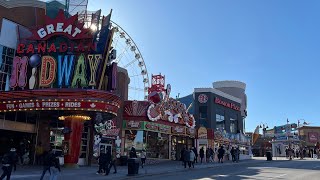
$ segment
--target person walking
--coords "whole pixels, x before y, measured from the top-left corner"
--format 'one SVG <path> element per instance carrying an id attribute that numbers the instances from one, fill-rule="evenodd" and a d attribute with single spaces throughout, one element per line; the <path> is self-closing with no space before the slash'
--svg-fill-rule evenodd
<path id="1" fill-rule="evenodd" d="M 61 172 L 59 160 L 56 154 L 54 153 L 52 153 L 51 157 L 50 172 L 50 176 L 49 180 L 57 180 L 59 173 L 60 172 Z"/>
<path id="2" fill-rule="evenodd" d="M 225 149 L 224 151 L 223 146 L 220 146 L 219 150 L 218 151 L 218 155 L 219 163 L 223 163 L 223 158 L 225 153 Z"/>
<path id="3" fill-rule="evenodd" d="M 51 174 L 50 169 L 50 168 L 52 161 L 52 151 L 50 150 L 49 152 L 45 151 L 44 151 L 43 155 L 44 159 L 43 162 L 43 169 L 42 174 L 40 178 L 40 180 L 43 180 L 44 176 L 45 175 L 47 171 Z"/>
<path id="4" fill-rule="evenodd" d="M 13 162 L 12 163 L 13 170 L 15 173 L 16 169 L 16 166 L 19 160 L 19 158 L 15 148 L 11 148 L 9 154 L 12 159 Z"/>
<path id="5" fill-rule="evenodd" d="M 106 168 L 105 166 L 107 162 L 107 155 L 104 149 L 103 149 L 101 150 L 100 151 L 100 156 L 98 158 L 98 162 L 99 168 L 96 174 L 104 174 L 106 171 L 105 172 Z"/>
<path id="6" fill-rule="evenodd" d="M 235 159 L 238 164 L 240 157 L 240 150 L 238 146 L 235 150 Z"/>
<path id="7" fill-rule="evenodd" d="M 183 148 L 180 153 L 180 160 L 182 163 L 183 166 L 184 164 L 184 155 L 186 150 L 184 149 L 186 148 Z"/>
<path id="8" fill-rule="evenodd" d="M 2 168 L 3 172 L 0 178 L 2 180 L 6 177 L 6 180 L 10 180 L 11 175 L 13 167 L 15 163 L 15 158 L 13 154 L 13 152 L 12 154 L 14 148 L 12 148 L 9 152 L 4 155 L 2 159 Z"/>
<path id="9" fill-rule="evenodd" d="M 114 168 L 114 172 L 112 173 L 116 174 L 117 173 L 116 160 L 116 153 L 117 152 L 113 153 L 112 157 L 111 155 L 111 160 L 110 165 L 108 169 L 109 169 L 108 171 L 109 173 L 112 167 Z"/>
<path id="10" fill-rule="evenodd" d="M 187 147 L 184 153 L 184 167 L 186 168 L 188 162 L 188 165 L 189 165 L 188 161 L 189 163 L 190 155 L 190 151 L 188 149 Z M 189 168 L 192 166 L 190 164 L 190 167 Z"/>
<path id="11" fill-rule="evenodd" d="M 195 157 L 194 162 L 197 163 L 198 163 L 198 155 L 197 150 L 194 146 L 192 149 L 195 155 Z"/>
<path id="12" fill-rule="evenodd" d="M 204 148 L 202 146 L 199 153 L 200 155 L 200 162 L 202 163 L 203 162 L 204 154 Z"/>
<path id="13" fill-rule="evenodd" d="M 142 169 L 144 167 L 146 160 L 146 151 L 143 149 L 141 153 L 141 163 Z"/>
<path id="14" fill-rule="evenodd" d="M 195 154 L 192 149 L 190 150 L 189 151 L 190 155 L 189 153 L 189 160 L 188 163 L 190 169 L 192 164 L 193 169 L 194 168 L 195 158 Z"/>
<path id="15" fill-rule="evenodd" d="M 232 147 L 230 152 L 232 157 L 232 162 L 235 162 L 236 160 L 236 156 L 234 147 Z"/>
<path id="16" fill-rule="evenodd" d="M 108 175 L 110 171 L 111 167 L 111 163 L 112 159 L 111 151 L 107 149 L 106 152 L 106 160 L 104 164 L 103 163 L 104 172 L 106 172 L 102 175 Z"/>

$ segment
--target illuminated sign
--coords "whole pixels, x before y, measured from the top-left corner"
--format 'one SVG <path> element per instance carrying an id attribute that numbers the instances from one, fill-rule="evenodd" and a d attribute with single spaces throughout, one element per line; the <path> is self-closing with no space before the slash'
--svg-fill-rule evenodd
<path id="1" fill-rule="evenodd" d="M 77 14 L 69 18 L 65 18 L 64 13 L 61 9 L 55 19 L 47 17 L 45 24 L 32 30 L 32 37 L 27 39 L 31 43 L 20 43 L 17 47 L 17 55 L 13 60 L 9 86 L 14 90 L 20 90 L 48 88 L 80 88 L 101 89 L 97 85 L 104 81 L 106 85 L 104 90 L 114 90 L 116 87 L 115 81 L 117 69 L 117 63 L 107 64 L 103 61 L 108 61 L 108 58 L 103 57 L 102 52 L 97 52 L 97 47 L 94 41 L 94 36 L 90 30 L 83 28 L 83 23 L 78 22 Z"/>
<path id="2" fill-rule="evenodd" d="M 217 97 L 216 96 L 214 101 L 215 103 L 226 107 L 237 111 L 240 111 L 240 107 L 233 103 L 226 102 Z"/>
<path id="3" fill-rule="evenodd" d="M 107 112 L 111 113 L 116 114 L 117 110 L 118 110 L 117 106 L 115 106 L 109 103 L 101 101 L 97 101 L 93 102 L 92 101 L 79 99 L 75 100 L 70 99 L 66 100 L 58 99 L 51 100 L 45 99 L 35 100 L 25 99 L 27 100 L 11 101 L 5 101 L 0 103 L 0 112 L 22 111 L 43 110 L 71 110 L 94 111 Z"/>

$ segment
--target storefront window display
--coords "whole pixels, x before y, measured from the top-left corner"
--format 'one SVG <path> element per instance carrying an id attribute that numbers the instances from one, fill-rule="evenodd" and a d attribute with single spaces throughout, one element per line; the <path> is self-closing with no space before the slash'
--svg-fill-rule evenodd
<path id="1" fill-rule="evenodd" d="M 168 159 L 169 157 L 169 135 L 156 132 L 147 131 L 131 130 L 126 130 L 125 133 L 125 146 L 126 154 L 129 154 L 131 147 L 135 147 L 135 148 L 139 157 L 141 152 L 144 148 L 146 150 L 148 159 L 149 158 L 155 158 Z"/>
<path id="2" fill-rule="evenodd" d="M 169 135 L 156 132 L 153 132 L 147 131 L 147 142 L 146 146 L 147 154 L 148 157 L 153 158 L 168 159 L 169 157 Z"/>
<path id="3" fill-rule="evenodd" d="M 138 154 L 139 155 L 143 148 L 144 149 L 145 149 L 146 139 L 146 132 L 141 130 L 126 130 L 125 133 L 125 151 L 126 151 L 128 155 L 130 153 L 128 153 L 132 147 L 136 147 L 135 148 Z"/>

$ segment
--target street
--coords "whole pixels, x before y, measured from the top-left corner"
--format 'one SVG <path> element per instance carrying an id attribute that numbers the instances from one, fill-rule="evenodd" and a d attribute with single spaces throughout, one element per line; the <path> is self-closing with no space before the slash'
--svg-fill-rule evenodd
<path id="1" fill-rule="evenodd" d="M 77 180 L 88 179 L 155 179 L 178 180 L 176 179 L 197 180 L 224 179 L 236 180 L 239 179 L 288 179 L 294 179 L 298 180 L 307 178 L 309 180 L 317 180 L 320 176 L 320 161 L 308 159 L 306 160 L 299 160 L 297 159 L 290 161 L 284 158 L 271 161 L 266 161 L 265 158 L 255 158 L 252 160 L 244 160 L 238 163 L 227 162 L 222 164 L 212 163 L 196 164 L 195 169 L 184 169 L 180 161 L 170 161 L 148 166 L 142 169 L 139 169 L 139 175 L 135 176 L 127 176 L 127 166 L 122 166 L 118 167 L 118 173 L 113 175 L 113 170 L 109 171 L 112 172 L 107 176 L 96 175 L 97 166 L 89 167 L 82 167 L 78 169 L 67 169 L 63 168 L 58 180 L 66 180 L 76 178 Z M 16 172 L 13 173 L 11 179 L 30 180 L 39 180 L 41 172 L 41 167 L 19 167 Z M 48 172 L 44 179 L 49 179 Z"/>
<path id="2" fill-rule="evenodd" d="M 188 169 L 184 171 L 176 173 L 164 174 L 150 177 L 138 178 L 136 179 L 151 179 L 155 180 L 159 179 L 174 180 L 180 179 L 191 180 L 203 180 L 220 179 L 229 180 L 248 179 L 259 179 L 263 180 L 268 179 L 282 179 L 299 180 L 303 179 L 314 180 L 318 180 L 320 176 L 320 161 L 316 160 L 294 160 L 292 161 L 280 161 L 252 163 L 239 164 L 235 164 L 228 166 L 220 166 L 212 168 L 200 169 Z"/>

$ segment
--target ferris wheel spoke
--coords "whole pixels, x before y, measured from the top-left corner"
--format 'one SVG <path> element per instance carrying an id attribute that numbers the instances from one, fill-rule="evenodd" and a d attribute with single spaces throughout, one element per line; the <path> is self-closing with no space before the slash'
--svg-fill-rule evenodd
<path id="1" fill-rule="evenodd" d="M 124 49 L 119 55 L 115 61 L 118 63 L 119 63 L 124 54 L 127 52 L 130 46 L 131 45 L 127 45 Z"/>
<path id="2" fill-rule="evenodd" d="M 144 89 L 135 87 L 129 86 L 129 90 L 130 89 L 138 91 L 144 91 Z"/>
<path id="3" fill-rule="evenodd" d="M 118 36 L 117 35 L 115 39 L 113 39 L 113 47 L 116 48 L 119 40 L 121 38 Z"/>
<path id="4" fill-rule="evenodd" d="M 133 59 L 132 61 L 122 67 L 125 68 L 126 68 L 131 65 L 136 61 L 137 61 L 137 59 Z"/>

